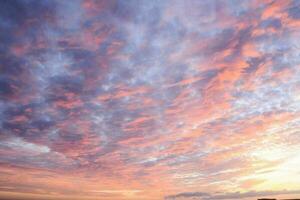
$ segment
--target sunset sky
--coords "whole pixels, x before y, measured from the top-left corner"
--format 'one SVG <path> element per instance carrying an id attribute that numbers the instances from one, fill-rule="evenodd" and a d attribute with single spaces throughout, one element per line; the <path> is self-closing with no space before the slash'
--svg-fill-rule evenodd
<path id="1" fill-rule="evenodd" d="M 300 1 L 277 0 L 96 0 L 0 0 L 0 199 L 45 200 L 178 200 L 255 199 L 262 196 L 285 196 L 300 197 Z"/>

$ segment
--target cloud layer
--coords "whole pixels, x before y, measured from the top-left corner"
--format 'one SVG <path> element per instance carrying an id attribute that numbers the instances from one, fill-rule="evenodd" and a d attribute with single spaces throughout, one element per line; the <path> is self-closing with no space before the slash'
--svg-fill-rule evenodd
<path id="1" fill-rule="evenodd" d="M 175 193 L 180 197 L 200 196 L 205 198 L 217 192 L 235 195 L 237 191 L 248 194 L 252 191 L 269 191 L 298 190 L 300 183 L 299 157 L 300 99 L 300 27 L 300 2 L 284 0 L 242 1 L 236 0 L 176 1 L 92 1 L 67 1 L 1 0 L 0 8 L 0 195 L 43 195 L 48 198 L 82 197 L 94 199 L 161 199 Z M 193 192 L 201 190 L 208 193 Z"/>

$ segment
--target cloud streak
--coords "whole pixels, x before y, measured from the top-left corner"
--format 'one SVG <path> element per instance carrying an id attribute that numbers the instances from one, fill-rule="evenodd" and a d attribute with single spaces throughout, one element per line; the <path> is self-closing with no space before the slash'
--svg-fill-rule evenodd
<path id="1" fill-rule="evenodd" d="M 300 191 L 298 190 L 284 190 L 280 191 L 253 191 L 241 193 L 240 192 L 220 194 L 211 194 L 198 192 L 194 192 L 180 193 L 175 195 L 171 195 L 164 198 L 167 200 L 174 200 L 182 198 L 191 199 L 205 199 L 209 200 L 226 199 L 242 199 L 252 197 L 254 198 L 257 197 L 271 196 L 276 195 L 293 194 L 297 195 L 300 194 Z"/>

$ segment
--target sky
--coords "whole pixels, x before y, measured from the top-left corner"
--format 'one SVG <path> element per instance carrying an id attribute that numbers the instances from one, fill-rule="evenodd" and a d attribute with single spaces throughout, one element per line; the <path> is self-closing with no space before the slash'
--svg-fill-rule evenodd
<path id="1" fill-rule="evenodd" d="M 129 0 L 0 0 L 0 199 L 62 200 L 66 199 L 85 200 L 176 200 L 253 199 L 263 196 L 300 196 L 300 1 L 282 0 Z"/>

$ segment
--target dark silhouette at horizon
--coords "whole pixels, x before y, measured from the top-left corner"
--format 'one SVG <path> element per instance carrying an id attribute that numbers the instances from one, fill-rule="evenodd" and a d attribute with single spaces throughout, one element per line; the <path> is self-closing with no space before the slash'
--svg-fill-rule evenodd
<path id="1" fill-rule="evenodd" d="M 278 200 L 275 198 L 258 198 L 260 199 L 256 199 L 259 200 Z M 280 200 L 300 200 L 299 198 L 295 199 L 277 199 Z"/>

